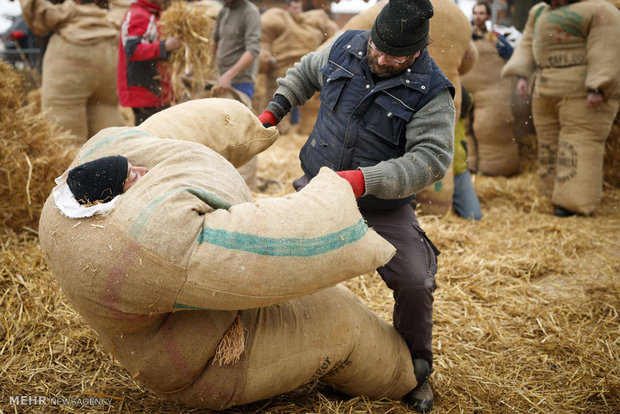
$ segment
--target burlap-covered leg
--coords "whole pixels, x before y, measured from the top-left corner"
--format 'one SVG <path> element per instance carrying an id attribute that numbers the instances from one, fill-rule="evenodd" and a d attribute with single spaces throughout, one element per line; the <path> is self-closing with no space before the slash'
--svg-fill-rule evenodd
<path id="1" fill-rule="evenodd" d="M 559 121 L 557 110 L 559 99 L 547 99 L 536 97 L 532 97 L 532 111 L 538 142 L 538 171 L 541 181 L 541 191 L 544 196 L 551 198 L 556 175 L 556 158 L 558 149 Z"/>
<path id="2" fill-rule="evenodd" d="M 246 386 L 235 403 L 242 404 L 263 399 L 294 390 L 304 384 L 321 379 L 347 395 L 365 395 L 372 398 L 401 398 L 416 385 L 410 354 L 404 341 L 394 328 L 374 314 L 352 293 L 344 287 L 338 286 L 280 305 L 242 312 L 244 323 L 249 330 Z"/>
<path id="3" fill-rule="evenodd" d="M 493 176 L 509 176 L 518 172 L 519 162 L 518 146 L 513 134 L 514 118 L 512 114 L 509 101 L 510 97 L 502 90 L 491 89 L 481 91 L 474 95 L 473 120 L 473 131 L 477 141 L 477 166 L 480 173 Z"/>
<path id="4" fill-rule="evenodd" d="M 588 108 L 584 98 L 562 100 L 559 105 L 559 118 L 561 127 L 559 139 L 558 156 L 556 165 L 557 171 L 552 197 L 553 204 L 573 212 L 587 215 L 592 213 L 600 203 L 602 189 L 605 142 L 611 130 L 618 108 L 618 101 L 606 101 L 597 108 Z"/>
<path id="5" fill-rule="evenodd" d="M 54 35 L 49 41 L 43 61 L 42 72 L 41 102 L 43 111 L 47 111 L 47 116 L 52 119 L 65 129 L 75 135 L 78 143 L 84 143 L 88 138 L 86 104 L 92 90 L 91 84 L 99 75 L 98 70 L 86 61 L 83 65 L 75 59 L 76 52 L 81 46 L 73 45 L 67 42 L 59 35 Z"/>
<path id="6" fill-rule="evenodd" d="M 117 52 L 116 42 L 113 40 L 99 43 L 92 49 L 91 62 L 99 66 L 100 70 L 97 80 L 96 88 L 94 90 L 88 101 L 87 111 L 88 129 L 88 137 L 91 137 L 104 128 L 116 126 L 125 126 L 125 121 L 120 111 L 118 97 L 116 88 L 117 82 L 117 61 L 118 57 Z"/>

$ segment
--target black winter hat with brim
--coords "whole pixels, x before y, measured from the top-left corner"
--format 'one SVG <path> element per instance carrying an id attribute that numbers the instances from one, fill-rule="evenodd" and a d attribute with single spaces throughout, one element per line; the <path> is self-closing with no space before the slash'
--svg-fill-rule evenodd
<path id="1" fill-rule="evenodd" d="M 410 56 L 415 54 L 428 44 L 429 20 L 434 14 L 433 7 L 429 0 L 391 0 L 384 7 L 376 18 L 371 30 L 372 41 L 379 51 L 392 56 Z"/>
<path id="2" fill-rule="evenodd" d="M 75 198 L 81 205 L 90 205 L 109 201 L 118 195 L 122 194 L 124 184 L 127 178 L 128 170 L 128 162 L 127 158 L 119 155 L 100 158 L 80 165 L 70 170 L 67 177 L 67 184 Z"/>

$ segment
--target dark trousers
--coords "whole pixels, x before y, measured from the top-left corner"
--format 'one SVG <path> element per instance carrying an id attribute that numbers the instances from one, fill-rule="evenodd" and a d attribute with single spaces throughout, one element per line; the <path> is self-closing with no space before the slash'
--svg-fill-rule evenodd
<path id="1" fill-rule="evenodd" d="M 393 322 L 396 329 L 404 339 L 410 350 L 413 358 L 421 358 L 427 360 L 432 368 L 433 356 L 431 346 L 433 321 L 432 317 L 433 303 L 433 293 L 436 288 L 435 276 L 437 269 L 437 256 L 439 252 L 421 228 L 415 215 L 415 203 L 408 203 L 391 210 L 360 210 L 368 225 L 397 249 L 395 256 L 384 266 L 377 270 L 389 288 L 392 289 L 395 302 L 393 313 Z"/>
<path id="2" fill-rule="evenodd" d="M 139 125 L 151 116 L 156 113 L 171 106 L 168 105 L 163 105 L 165 106 L 149 107 L 136 107 L 132 108 L 134 115 L 134 125 L 137 126 Z"/>

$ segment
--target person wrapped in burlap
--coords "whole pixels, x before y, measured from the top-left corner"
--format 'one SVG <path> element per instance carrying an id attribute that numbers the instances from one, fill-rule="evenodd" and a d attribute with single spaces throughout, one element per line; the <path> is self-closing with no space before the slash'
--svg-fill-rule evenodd
<path id="1" fill-rule="evenodd" d="M 472 95 L 474 104 L 468 120 L 468 149 L 472 155 L 470 164 L 470 168 L 476 172 L 492 176 L 510 176 L 516 174 L 519 168 L 519 147 L 514 135 L 514 124 L 515 120 L 512 110 L 512 93 L 514 86 L 512 79 L 502 78 L 501 73 L 504 66 L 512 51 L 505 38 L 493 31 L 486 31 L 485 20 L 491 17 L 489 3 L 479 3 L 474 6 L 474 12 L 479 16 L 473 28 L 473 40 L 479 54 L 479 58 L 473 66 L 471 71 L 462 77 L 463 84 Z"/>
<path id="2" fill-rule="evenodd" d="M 259 107 L 265 107 L 273 97 L 278 85 L 276 80 L 286 74 L 286 70 L 306 54 L 316 49 L 339 30 L 338 25 L 321 9 L 303 11 L 302 0 L 286 0 L 286 7 L 271 7 L 261 15 L 261 49 L 259 57 L 259 73 L 264 74 L 265 89 L 263 100 L 259 103 Z M 289 120 L 292 125 L 299 122 L 299 112 L 294 112 L 286 118 L 284 123 L 278 124 L 281 130 Z"/>
<path id="3" fill-rule="evenodd" d="M 119 102 L 116 87 L 117 44 L 118 32 L 117 26 L 108 17 L 108 12 L 105 8 L 105 1 L 77 1 L 69 0 L 58 5 L 46 0 L 20 0 L 23 16 L 27 24 L 34 34 L 41 36 L 53 31 L 43 59 L 42 67 L 41 105 L 43 111 L 63 128 L 75 135 L 77 145 L 82 143 L 103 128 L 126 125 L 118 106 Z"/>
<path id="4" fill-rule="evenodd" d="M 371 398 L 400 398 L 417 385 L 409 350 L 396 330 L 369 310 L 352 292 L 337 283 L 381 266 L 393 256 L 395 249 L 363 222 L 348 182 L 326 168 L 302 191 L 278 198 L 253 200 L 249 189 L 235 168 L 273 143 L 279 135 L 276 128 L 264 128 L 249 109 L 237 101 L 213 98 L 184 102 L 154 115 L 138 127 L 107 128 L 90 139 L 82 148 L 70 167 L 111 155 L 124 155 L 132 164 L 146 167 L 148 172 L 116 200 L 108 213 L 77 219 L 67 217 L 57 207 L 54 195 L 49 197 L 43 209 L 39 229 L 40 242 L 50 268 L 78 312 L 132 376 L 163 397 L 192 407 L 221 409 L 272 397 L 318 379 L 349 395 L 365 395 Z"/>
<path id="5" fill-rule="evenodd" d="M 620 99 L 620 67 L 617 60 L 620 55 L 620 11 L 608 2 L 601 0 L 570 1 L 566 0 L 550 0 L 531 7 L 521 41 L 502 71 L 503 76 L 518 76 L 517 89 L 521 95 L 528 95 L 532 83 L 532 113 L 538 139 L 538 169 L 543 195 L 550 197 L 556 215 L 562 217 L 578 214 L 587 215 L 594 212 L 601 200 L 605 141 L 618 111 Z"/>

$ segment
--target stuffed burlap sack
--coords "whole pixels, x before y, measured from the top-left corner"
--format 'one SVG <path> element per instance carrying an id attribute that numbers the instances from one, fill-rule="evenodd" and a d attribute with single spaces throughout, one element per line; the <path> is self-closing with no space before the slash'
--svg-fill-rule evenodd
<path id="1" fill-rule="evenodd" d="M 292 298 L 306 295 L 381 266 L 392 257 L 395 249 L 366 226 L 358 212 L 349 183 L 325 168 L 304 190 L 289 196 L 253 202 L 248 188 L 233 166 L 216 152 L 197 143 L 159 138 L 136 128 L 108 128 L 89 140 L 82 148 L 73 165 L 109 155 L 126 155 L 132 164 L 145 166 L 150 171 L 119 199 L 110 213 L 81 219 L 71 219 L 61 214 L 50 196 L 42 211 L 39 232 L 41 245 L 51 269 L 74 306 L 133 377 L 169 397 L 182 390 L 200 389 L 198 378 L 212 377 L 217 385 L 209 388 L 208 398 L 194 401 L 194 405 L 222 408 L 232 405 L 245 388 L 248 363 L 243 323 L 252 325 L 236 310 L 281 304 Z M 221 149 L 237 159 L 243 158 L 235 149 L 252 147 L 246 142 L 258 138 L 252 134 L 243 138 L 231 135 L 231 145 Z M 392 385 L 376 384 L 384 392 L 400 392 L 412 384 L 410 373 L 403 371 L 404 386 L 394 379 L 389 380 Z M 222 365 L 210 363 L 214 359 L 229 362 Z M 399 345 L 393 349 L 400 354 L 404 348 Z M 204 121 L 194 127 L 207 129 Z M 321 309 L 306 309 L 308 315 Z M 394 336 L 389 330 L 380 335 Z M 294 370 L 299 367 L 293 363 L 288 369 Z M 213 139 L 220 145 L 221 135 Z M 304 372 L 299 378 L 312 377 Z"/>
<path id="2" fill-rule="evenodd" d="M 499 55 L 495 46 L 496 38 L 492 31 L 483 38 L 475 41 L 479 56 L 471 71 L 462 78 L 463 84 L 473 96 L 472 129 L 473 134 L 469 138 L 469 148 L 475 152 L 472 157 L 476 160 L 474 164 L 477 172 L 493 176 L 509 176 L 518 172 L 519 164 L 518 144 L 514 136 L 514 117 L 511 105 L 513 87 L 512 79 L 501 78 L 501 72 L 505 62 Z"/>
<path id="3" fill-rule="evenodd" d="M 137 128 L 161 138 L 172 138 L 195 142 L 202 144 L 222 155 L 237 168 L 244 165 L 254 156 L 270 146 L 279 137 L 276 127 L 264 128 L 252 111 L 245 106 L 242 102 L 231 99 L 217 98 L 205 98 L 188 101 L 159 112 L 150 117 Z"/>

